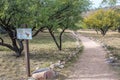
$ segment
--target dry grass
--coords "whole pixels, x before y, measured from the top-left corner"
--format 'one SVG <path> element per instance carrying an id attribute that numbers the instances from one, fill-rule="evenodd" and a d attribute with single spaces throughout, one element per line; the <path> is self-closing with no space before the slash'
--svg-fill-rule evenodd
<path id="1" fill-rule="evenodd" d="M 57 62 L 57 61 L 65 58 L 71 53 L 75 52 L 76 50 L 76 43 L 75 41 L 69 33 L 65 33 L 63 37 L 63 50 L 61 51 L 57 50 L 56 46 L 52 39 L 48 33 L 40 33 L 39 35 L 34 38 L 35 39 L 30 40 L 30 54 L 31 72 L 35 70 L 37 68 L 35 67 L 40 67 L 40 68 L 44 67 L 48 67 L 51 63 Z M 14 52 L 13 52 L 6 48 L 0 47 L 0 80 L 20 80 L 23 76 L 23 78 L 27 77 L 25 76 L 26 74 L 24 53 L 23 53 L 22 57 L 18 58 L 17 59 L 14 55 Z M 61 73 L 62 73 L 62 75 L 68 72 L 69 71 L 65 70 L 66 68 Z M 9 39 L 6 37 L 5 37 L 7 42 L 9 42 Z M 71 62 L 73 61 L 69 62 L 69 64 L 73 63 Z"/>

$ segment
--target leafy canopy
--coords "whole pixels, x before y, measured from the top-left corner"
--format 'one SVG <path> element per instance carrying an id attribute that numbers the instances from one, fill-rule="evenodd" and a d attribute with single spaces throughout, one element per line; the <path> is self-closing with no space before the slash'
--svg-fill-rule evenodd
<path id="1" fill-rule="evenodd" d="M 79 14 L 86 10 L 86 8 L 87 10 L 90 4 L 89 0 L 0 0 L 0 18 L 5 18 L 5 17 L 7 18 L 11 16 L 12 14 L 12 18 L 10 23 L 15 26 L 20 28 L 21 24 L 26 24 L 26 23 L 31 27 L 35 26 L 38 27 L 42 26 L 43 25 L 53 25 L 57 27 L 58 24 L 61 23 L 65 24 L 67 19 L 69 19 L 69 24 L 75 23 L 79 18 L 80 20 L 80 16 Z M 66 7 L 66 8 L 66 10 L 60 11 L 61 10 Z M 65 6 L 69 6 L 67 7 Z M 67 18 L 68 17 L 70 18 Z"/>
<path id="2" fill-rule="evenodd" d="M 99 10 L 98 10 L 90 15 L 88 17 L 84 18 L 84 24 L 89 28 L 91 28 L 101 30 L 102 29 L 108 31 L 108 29 L 118 27 L 120 24 L 119 20 L 120 22 L 119 18 L 120 20 L 120 14 L 116 11 L 112 9 L 104 10 L 105 9 L 101 9 Z"/>

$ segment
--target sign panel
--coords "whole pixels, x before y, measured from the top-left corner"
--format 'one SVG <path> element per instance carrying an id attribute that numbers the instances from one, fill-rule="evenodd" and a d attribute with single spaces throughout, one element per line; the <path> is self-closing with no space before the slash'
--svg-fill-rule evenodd
<path id="1" fill-rule="evenodd" d="M 17 31 L 17 39 L 32 39 L 32 29 L 30 28 L 18 28 Z"/>

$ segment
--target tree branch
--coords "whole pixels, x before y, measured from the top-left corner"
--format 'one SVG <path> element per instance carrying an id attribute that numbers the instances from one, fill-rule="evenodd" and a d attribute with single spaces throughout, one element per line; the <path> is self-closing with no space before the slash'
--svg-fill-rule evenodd
<path id="1" fill-rule="evenodd" d="M 17 41 L 19 45 L 19 50 L 22 51 L 23 51 L 24 47 L 23 42 L 25 40 L 17 40 Z"/>
<path id="2" fill-rule="evenodd" d="M 2 25 L 3 21 L 0 17 L 0 21 Z"/>
<path id="3" fill-rule="evenodd" d="M 69 4 L 67 5 L 63 8 L 62 9 L 57 11 L 58 12 L 54 12 L 56 13 L 52 15 L 48 18 L 51 19 L 55 18 L 59 16 L 60 16 L 61 13 L 66 10 L 71 6 Z"/>
<path id="4" fill-rule="evenodd" d="M 9 44 L 4 43 L 0 42 L 0 45 L 3 46 L 4 46 L 14 51 L 14 48 Z"/>
<path id="5" fill-rule="evenodd" d="M 6 15 L 3 20 L 4 24 L 6 21 L 6 17 L 7 19 Z"/>
<path id="6" fill-rule="evenodd" d="M 40 28 L 31 36 L 34 37 L 35 36 L 46 27 L 44 26 Z"/>
<path id="7" fill-rule="evenodd" d="M 4 41 L 0 36 L 1 43 L 2 43 L 3 45 Z"/>
<path id="8" fill-rule="evenodd" d="M 11 20 L 13 15 L 15 14 L 13 13 L 11 13 L 10 18 L 9 16 L 8 20 L 6 24 L 8 25 L 10 21 Z"/>
<path id="9" fill-rule="evenodd" d="M 34 27 L 33 26 L 32 31 L 34 31 L 36 27 Z"/>
<path id="10" fill-rule="evenodd" d="M 58 43 L 56 38 L 55 37 L 55 36 L 52 30 L 48 28 L 48 30 L 55 43 L 58 49 L 60 50 L 60 47 Z"/>

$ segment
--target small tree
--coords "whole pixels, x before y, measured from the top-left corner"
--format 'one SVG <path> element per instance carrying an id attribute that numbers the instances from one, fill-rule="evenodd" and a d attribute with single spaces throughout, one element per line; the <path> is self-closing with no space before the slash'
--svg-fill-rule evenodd
<path id="1" fill-rule="evenodd" d="M 65 0 L 61 1 L 55 0 L 54 1 L 50 1 L 48 4 L 46 1 L 43 2 L 47 4 L 43 4 L 44 8 L 43 6 L 44 10 L 41 12 L 45 13 L 42 15 L 41 21 L 43 21 L 42 24 L 43 25 L 45 25 L 53 39 L 57 46 L 59 50 L 62 50 L 62 36 L 66 29 L 70 29 L 77 28 L 77 26 L 75 26 L 75 23 L 77 23 L 77 21 L 81 20 L 81 15 L 80 15 L 83 11 L 87 10 L 90 4 L 88 0 L 75 1 Z M 58 32 L 60 32 L 58 36 L 59 37 L 58 41 L 57 38 L 55 36 L 55 32 L 59 29 L 60 31 Z M 56 6 L 55 4 L 56 2 Z M 52 7 L 49 7 L 50 6 Z"/>
<path id="2" fill-rule="evenodd" d="M 16 29 L 20 27 L 23 27 L 23 24 L 25 24 L 32 28 L 33 28 L 34 31 L 36 27 L 34 23 L 36 21 L 35 16 L 36 10 L 35 12 L 36 6 L 35 2 L 36 3 L 38 2 L 36 1 L 33 2 L 32 0 L 29 2 L 26 0 L 0 0 L 0 26 L 4 31 L 5 29 L 6 33 L 8 36 L 11 42 L 9 43 L 5 42 L 4 37 L 0 37 L 1 42 L 0 43 L 1 46 L 4 46 L 14 51 L 15 52 L 17 57 L 21 56 L 21 54 L 24 48 L 23 41 L 25 40 L 21 40 L 17 39 L 16 33 L 17 35 Z M 43 27 L 39 27 L 39 29 L 32 35 L 35 36 L 42 28 L 43 30 Z"/>
<path id="3" fill-rule="evenodd" d="M 103 36 L 104 36 L 109 29 L 114 27 L 118 27 L 119 25 L 119 20 L 120 16 L 116 11 L 112 9 L 106 10 L 101 9 L 97 11 L 84 19 L 84 22 L 88 27 L 99 30 Z"/>

